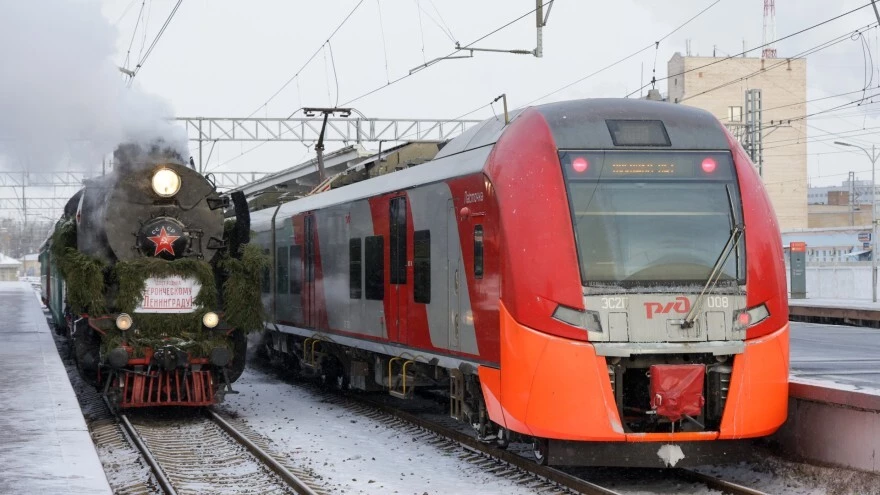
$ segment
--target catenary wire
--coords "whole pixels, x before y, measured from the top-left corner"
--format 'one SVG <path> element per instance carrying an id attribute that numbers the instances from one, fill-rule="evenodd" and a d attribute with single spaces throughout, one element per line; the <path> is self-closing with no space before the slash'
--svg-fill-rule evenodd
<path id="1" fill-rule="evenodd" d="M 677 27 L 666 34 L 656 41 L 639 49 L 624 57 L 578 79 L 526 103 L 527 106 L 560 92 L 585 80 L 589 79 L 626 61 L 654 47 L 684 27 L 707 11 L 721 0 L 716 0 Z"/>
<path id="2" fill-rule="evenodd" d="M 248 114 L 247 118 L 251 117 L 255 114 L 262 108 L 266 106 L 294 81 L 309 64 L 314 60 L 324 47 L 346 23 L 360 6 L 363 4 L 364 0 L 360 0 L 337 26 L 326 39 L 312 54 L 300 68 L 288 79 L 263 103 Z"/>
<path id="3" fill-rule="evenodd" d="M 149 48 L 138 63 L 134 71 L 136 75 L 144 64 L 150 55 L 165 31 L 178 10 L 183 0 L 178 0 L 165 22 L 152 42 Z"/>
<path id="4" fill-rule="evenodd" d="M 669 74 L 655 82 L 658 82 L 711 66 L 731 59 L 739 57 L 751 52 L 773 44 L 799 35 L 826 24 L 830 23 L 854 13 L 871 5 L 870 2 L 861 6 L 800 30 L 768 43 L 757 46 L 727 57 L 717 59 L 703 65 L 691 68 L 675 74 Z M 646 88 L 649 85 L 647 84 L 626 95 L 628 97 Z"/>

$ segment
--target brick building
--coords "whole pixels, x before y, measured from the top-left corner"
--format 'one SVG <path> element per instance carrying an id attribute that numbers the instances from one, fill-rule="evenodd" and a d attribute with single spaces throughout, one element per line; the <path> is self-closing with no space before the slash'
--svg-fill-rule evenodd
<path id="1" fill-rule="evenodd" d="M 742 129 L 746 122 L 745 92 L 749 89 L 761 89 L 764 130 L 763 134 L 764 162 L 762 175 L 782 230 L 808 227 L 807 189 L 806 120 L 791 120 L 806 115 L 806 59 L 721 58 L 686 56 L 677 53 L 668 61 L 668 101 L 702 108 L 710 112 L 729 127 Z"/>

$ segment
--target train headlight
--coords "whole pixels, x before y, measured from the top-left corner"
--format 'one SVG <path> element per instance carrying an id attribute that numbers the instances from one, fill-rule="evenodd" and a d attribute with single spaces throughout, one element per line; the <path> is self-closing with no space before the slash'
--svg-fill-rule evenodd
<path id="1" fill-rule="evenodd" d="M 181 178 L 177 173 L 170 169 L 166 168 L 162 168 L 155 172 L 152 178 L 151 184 L 153 189 L 156 194 L 162 197 L 171 197 L 178 193 L 181 187 Z"/>
<path id="2" fill-rule="evenodd" d="M 219 316 L 214 312 L 209 312 L 204 315 L 202 320 L 205 327 L 212 328 L 216 327 L 219 323 Z"/>
<path id="3" fill-rule="evenodd" d="M 123 314 L 118 315 L 115 322 L 118 329 L 124 331 L 126 331 L 130 329 L 133 323 L 131 316 L 125 313 L 121 313 Z"/>
<path id="4" fill-rule="evenodd" d="M 554 318 L 567 324 L 581 328 L 591 332 L 602 332 L 602 328 L 600 320 L 600 316 L 598 312 L 588 310 L 586 311 L 561 305 L 558 305 L 552 316 Z"/>
<path id="5" fill-rule="evenodd" d="M 736 315 L 736 323 L 738 327 L 743 329 L 752 326 L 761 322 L 768 318 L 770 316 L 769 311 L 765 304 L 761 304 L 741 312 Z"/>

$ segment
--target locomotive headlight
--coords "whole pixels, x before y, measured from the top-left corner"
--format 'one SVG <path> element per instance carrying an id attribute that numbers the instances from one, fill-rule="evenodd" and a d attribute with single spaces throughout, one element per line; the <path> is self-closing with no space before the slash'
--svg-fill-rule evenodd
<path id="1" fill-rule="evenodd" d="M 212 328 L 216 327 L 219 323 L 219 316 L 214 312 L 209 312 L 204 315 L 202 320 L 205 327 Z"/>
<path id="2" fill-rule="evenodd" d="M 121 313 L 123 314 L 118 315 L 115 322 L 118 329 L 123 331 L 127 331 L 131 328 L 133 321 L 130 315 L 125 313 Z"/>
<path id="3" fill-rule="evenodd" d="M 163 168 L 155 172 L 152 178 L 152 187 L 155 193 L 162 197 L 170 197 L 175 195 L 181 189 L 181 177 L 171 169 Z"/>

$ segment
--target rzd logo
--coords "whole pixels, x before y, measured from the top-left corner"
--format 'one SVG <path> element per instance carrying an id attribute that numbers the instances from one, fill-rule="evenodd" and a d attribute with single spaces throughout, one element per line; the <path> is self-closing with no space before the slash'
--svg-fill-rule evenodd
<path id="1" fill-rule="evenodd" d="M 677 313 L 683 314 L 690 311 L 690 302 L 688 298 L 684 297 L 677 297 L 675 301 L 664 304 L 657 302 L 648 302 L 644 303 L 645 306 L 647 319 L 652 319 L 655 314 L 667 314 L 673 311 Z"/>

